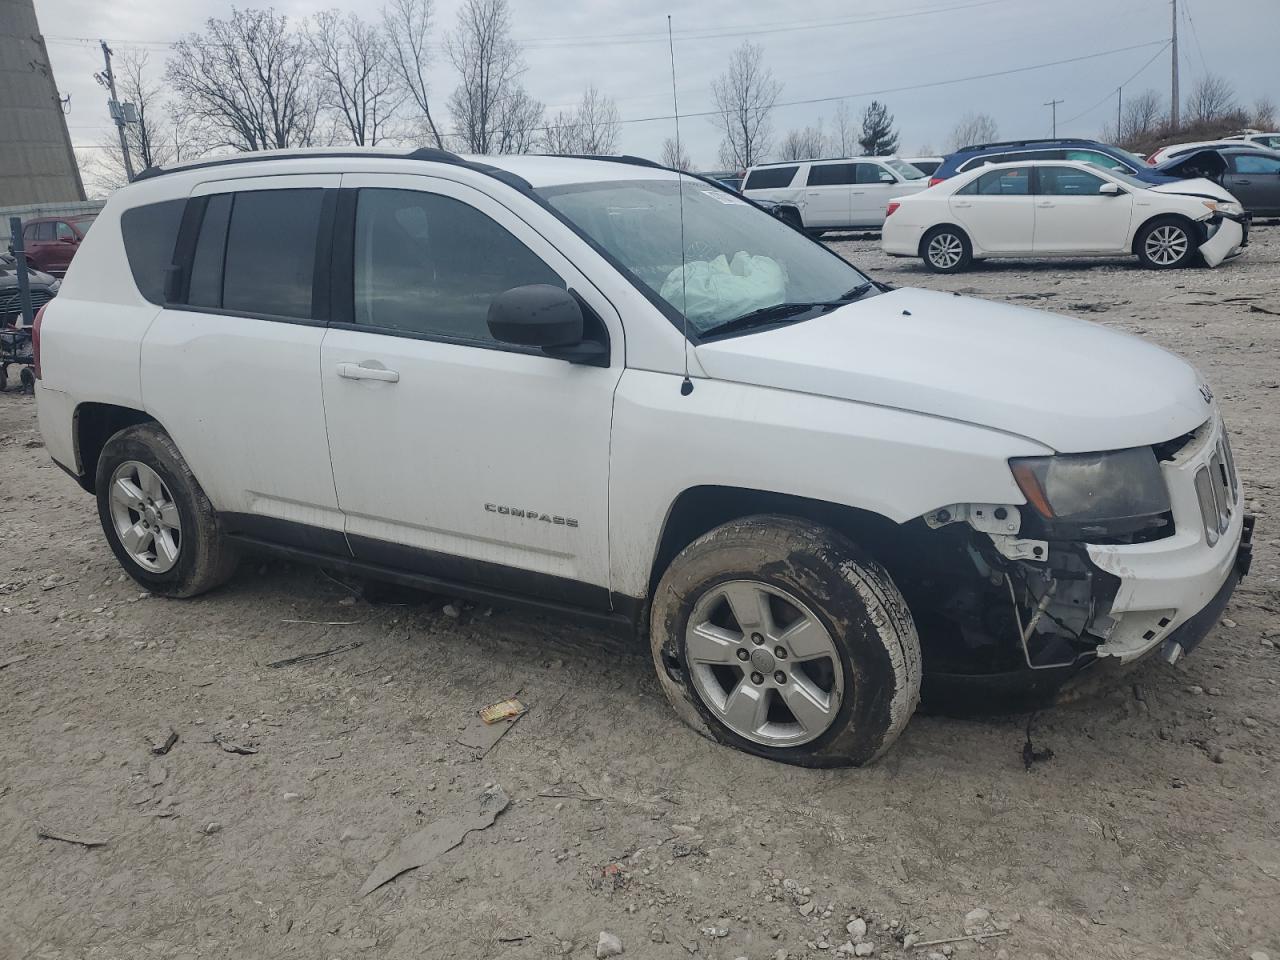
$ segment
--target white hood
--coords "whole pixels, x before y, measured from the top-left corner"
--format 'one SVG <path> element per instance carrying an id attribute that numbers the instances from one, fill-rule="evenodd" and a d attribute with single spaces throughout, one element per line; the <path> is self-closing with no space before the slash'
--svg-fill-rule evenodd
<path id="1" fill-rule="evenodd" d="M 706 373 L 714 378 L 886 406 L 985 426 L 1030 438 L 1061 452 L 1090 452 L 1144 445 L 1168 440 L 1199 427 L 1211 413 L 1196 370 L 1184 360 L 1143 340 L 1086 321 L 1010 305 L 918 289 L 901 289 L 833 310 L 827 314 L 770 331 L 747 334 L 698 346 L 695 352 Z"/>
<path id="2" fill-rule="evenodd" d="M 1150 186 L 1151 191 L 1169 194 L 1205 197 L 1225 202 L 1233 202 L 1237 199 L 1221 186 L 1210 180 L 1203 178 L 1197 178 Z"/>

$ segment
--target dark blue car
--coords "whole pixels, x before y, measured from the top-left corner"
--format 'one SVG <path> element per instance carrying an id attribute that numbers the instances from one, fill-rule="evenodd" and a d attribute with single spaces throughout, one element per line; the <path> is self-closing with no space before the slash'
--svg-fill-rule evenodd
<path id="1" fill-rule="evenodd" d="M 947 156 L 933 174 L 931 185 L 977 166 L 994 163 L 1021 162 L 1032 160 L 1070 160 L 1094 163 L 1105 168 L 1119 170 L 1146 183 L 1157 184 L 1173 182 L 1180 178 L 1157 172 L 1140 158 L 1120 148 L 1092 140 L 1082 139 L 1040 139 L 1003 142 L 966 146 Z"/>

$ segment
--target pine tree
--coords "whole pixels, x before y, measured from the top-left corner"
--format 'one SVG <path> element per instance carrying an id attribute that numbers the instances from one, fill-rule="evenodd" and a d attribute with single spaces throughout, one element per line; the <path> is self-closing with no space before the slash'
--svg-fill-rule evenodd
<path id="1" fill-rule="evenodd" d="M 861 118 L 862 133 L 858 140 L 864 155 L 872 156 L 891 155 L 897 150 L 898 136 L 893 130 L 893 117 L 888 111 L 886 106 L 878 101 L 873 101 L 863 112 Z"/>

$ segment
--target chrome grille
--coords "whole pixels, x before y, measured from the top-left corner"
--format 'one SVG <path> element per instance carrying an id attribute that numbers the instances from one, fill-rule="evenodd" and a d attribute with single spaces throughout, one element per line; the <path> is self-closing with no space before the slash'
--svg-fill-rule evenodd
<path id="1" fill-rule="evenodd" d="M 1208 462 L 1197 469 L 1194 482 L 1207 540 L 1210 546 L 1214 545 L 1230 525 L 1239 494 L 1234 462 L 1228 437 L 1224 426 L 1220 425 L 1218 442 Z"/>

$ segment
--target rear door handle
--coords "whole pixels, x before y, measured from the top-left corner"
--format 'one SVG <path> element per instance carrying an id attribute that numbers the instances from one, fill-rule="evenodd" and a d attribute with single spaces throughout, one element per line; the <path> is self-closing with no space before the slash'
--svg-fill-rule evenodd
<path id="1" fill-rule="evenodd" d="M 337 375 L 343 378 L 355 380 L 374 380 L 394 383 L 399 381 L 401 375 L 396 371 L 383 368 L 347 362 L 337 364 Z"/>

